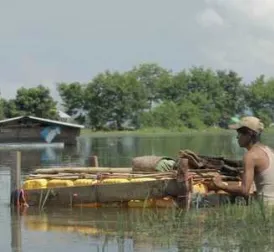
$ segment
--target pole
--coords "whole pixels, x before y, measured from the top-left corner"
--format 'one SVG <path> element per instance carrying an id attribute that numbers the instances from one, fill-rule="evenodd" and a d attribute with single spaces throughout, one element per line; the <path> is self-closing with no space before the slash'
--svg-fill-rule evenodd
<path id="1" fill-rule="evenodd" d="M 99 166 L 98 161 L 98 157 L 95 155 L 91 156 L 89 158 L 89 163 L 91 167 L 98 167 Z"/>
<path id="2" fill-rule="evenodd" d="M 192 184 L 190 179 L 189 178 L 189 166 L 188 159 L 182 158 L 180 158 L 177 173 L 177 182 L 178 188 L 180 192 L 176 200 L 177 206 L 186 210 L 189 210 L 190 206 L 191 193 L 192 189 Z"/>
<path id="3" fill-rule="evenodd" d="M 13 159 L 10 169 L 10 192 L 11 194 L 17 190 L 20 190 L 21 186 L 21 152 L 19 151 L 14 152 L 15 155 L 12 155 L 12 159 Z"/>
<path id="4" fill-rule="evenodd" d="M 10 166 L 10 192 L 11 200 L 10 204 L 11 210 L 11 217 L 10 215 L 11 221 L 11 244 L 12 252 L 21 252 L 22 250 L 22 244 L 21 223 L 21 212 L 20 203 L 18 206 L 18 198 L 20 197 L 21 181 L 21 152 L 17 151 L 16 152 L 12 152 L 12 163 Z"/>

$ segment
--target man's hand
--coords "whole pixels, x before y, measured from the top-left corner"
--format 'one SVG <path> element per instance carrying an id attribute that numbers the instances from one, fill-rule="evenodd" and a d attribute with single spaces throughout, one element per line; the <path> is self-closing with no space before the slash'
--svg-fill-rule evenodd
<path id="1" fill-rule="evenodd" d="M 28 208 L 30 206 L 25 202 L 24 204 L 23 202 L 23 207 Z"/>

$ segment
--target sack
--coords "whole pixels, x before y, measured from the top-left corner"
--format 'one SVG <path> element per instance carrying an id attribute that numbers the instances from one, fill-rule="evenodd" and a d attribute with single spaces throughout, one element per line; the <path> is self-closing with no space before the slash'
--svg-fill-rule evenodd
<path id="1" fill-rule="evenodd" d="M 152 172 L 159 171 L 161 172 L 171 170 L 173 169 L 173 166 L 175 162 L 172 158 L 160 156 L 148 155 L 150 156 L 144 156 L 136 157 L 132 159 L 132 170 L 136 172 L 136 171 L 141 172 Z"/>

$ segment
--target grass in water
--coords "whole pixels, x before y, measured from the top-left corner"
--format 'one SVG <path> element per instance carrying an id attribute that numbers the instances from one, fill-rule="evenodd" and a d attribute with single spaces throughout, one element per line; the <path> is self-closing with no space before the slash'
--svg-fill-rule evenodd
<path id="1" fill-rule="evenodd" d="M 156 209 L 144 209 L 141 215 L 139 215 L 132 226 L 135 236 L 141 236 L 143 240 L 149 239 L 158 245 L 175 245 L 185 250 L 190 248 L 194 251 L 207 247 L 218 249 L 218 251 L 227 251 L 231 249 L 237 249 L 237 251 L 269 251 L 268 248 L 273 246 L 274 220 L 274 208 L 266 206 L 260 203 L 254 202 L 250 206 L 236 205 L 226 205 L 215 208 L 201 209 L 192 210 L 187 212 L 176 209 L 154 210 Z"/>

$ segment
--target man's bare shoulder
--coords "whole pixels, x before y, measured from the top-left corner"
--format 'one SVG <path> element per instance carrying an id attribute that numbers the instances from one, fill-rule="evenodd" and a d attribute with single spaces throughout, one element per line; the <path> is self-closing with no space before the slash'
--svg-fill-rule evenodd
<path id="1" fill-rule="evenodd" d="M 250 151 L 245 152 L 243 156 L 243 161 L 245 162 L 252 159 L 252 160 L 255 159 L 258 154 L 259 153 L 255 153 L 257 152 L 253 150 L 248 150 Z"/>
<path id="2" fill-rule="evenodd" d="M 267 155 L 265 150 L 263 149 L 265 148 L 269 148 L 274 154 L 274 151 L 267 146 L 253 146 L 252 149 L 248 150 L 244 155 L 243 159 L 247 161 L 253 160 L 256 164 L 256 161 L 260 161 L 266 159 L 267 159 Z"/>

